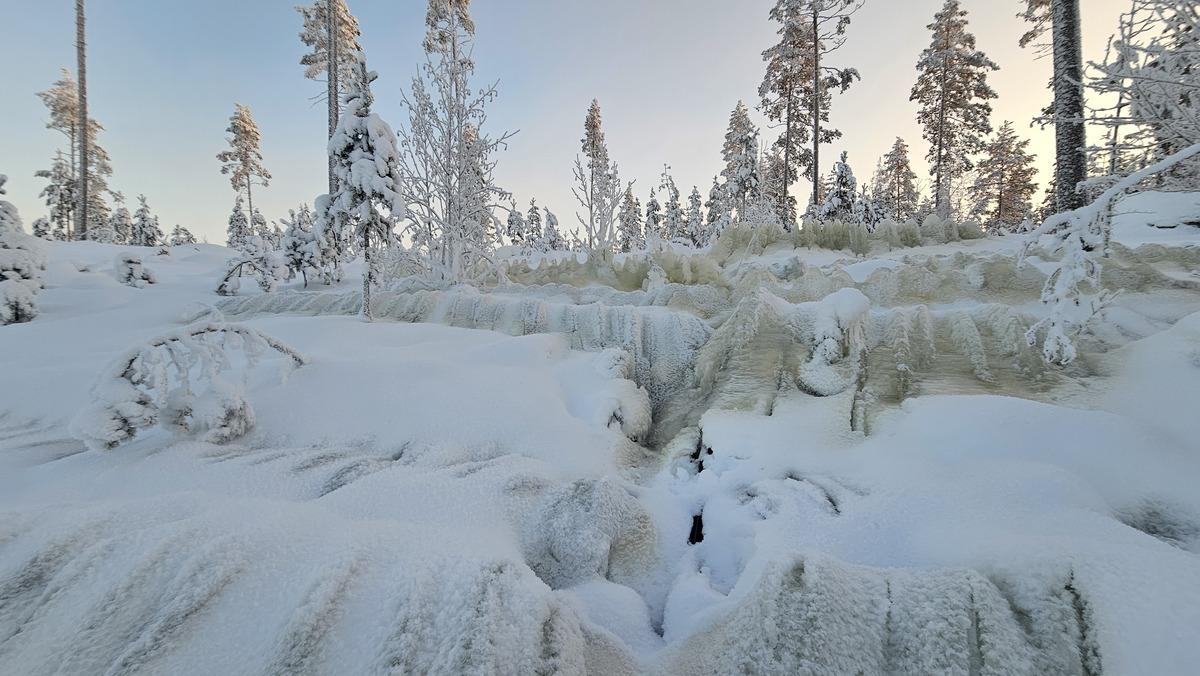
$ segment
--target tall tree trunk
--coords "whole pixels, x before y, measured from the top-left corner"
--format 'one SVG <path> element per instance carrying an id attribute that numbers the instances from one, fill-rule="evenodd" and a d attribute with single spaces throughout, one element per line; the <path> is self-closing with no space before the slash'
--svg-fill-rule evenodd
<path id="1" fill-rule="evenodd" d="M 252 179 L 248 175 L 246 179 L 248 213 L 247 214 L 248 229 L 250 234 L 254 236 L 255 232 L 254 213 L 252 198 L 251 189 Z"/>
<path id="2" fill-rule="evenodd" d="M 787 225 L 789 189 L 789 174 L 792 164 L 791 158 L 792 154 L 793 98 L 792 86 L 790 83 L 787 88 L 787 103 L 785 115 L 786 119 L 785 128 L 785 137 L 783 171 L 783 176 L 779 177 L 782 185 L 782 194 L 781 203 L 777 206 L 780 212 L 777 216 Z"/>
<path id="3" fill-rule="evenodd" d="M 820 81 L 820 42 L 818 34 L 819 22 L 818 6 L 814 5 L 812 14 L 813 68 L 813 103 L 810 112 L 812 116 L 813 151 L 812 172 L 813 186 L 811 208 L 815 210 L 820 205 L 819 151 L 820 139 L 820 112 L 821 104 Z"/>
<path id="4" fill-rule="evenodd" d="M 1076 187 L 1087 178 L 1086 144 L 1082 74 L 1080 4 L 1078 0 L 1053 0 L 1052 6 L 1056 161 L 1055 171 L 1057 208 L 1060 212 L 1078 208 L 1084 205 L 1084 197 Z"/>
<path id="5" fill-rule="evenodd" d="M 78 239 L 86 239 L 88 222 L 88 183 L 89 155 L 87 91 L 86 86 L 86 61 L 85 0 L 76 0 L 76 48 L 77 54 L 79 126 L 78 137 L 79 152 L 78 161 L 76 221 L 76 234 Z"/>
<path id="6" fill-rule="evenodd" d="M 371 288 L 373 280 L 372 267 L 372 262 L 369 229 L 364 229 L 362 242 L 364 261 L 362 301 L 362 305 L 360 311 L 360 319 L 365 322 L 369 322 L 373 319 L 370 306 Z"/>
<path id="7" fill-rule="evenodd" d="M 327 0 L 326 10 L 327 14 L 327 88 L 328 110 L 328 138 L 332 138 L 337 128 L 339 113 L 338 29 L 339 25 L 335 11 L 336 0 Z M 328 165 L 328 190 L 330 195 L 335 194 L 337 189 L 334 158 L 330 155 L 327 159 Z"/>

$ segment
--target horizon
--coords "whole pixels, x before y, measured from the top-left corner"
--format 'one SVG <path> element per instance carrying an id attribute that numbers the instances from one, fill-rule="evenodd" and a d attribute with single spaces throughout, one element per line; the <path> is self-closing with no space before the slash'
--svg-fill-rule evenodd
<path id="1" fill-rule="evenodd" d="M 625 0 L 602 7 L 566 7 L 547 0 L 530 0 L 515 7 L 476 3 L 476 87 L 499 80 L 499 97 L 490 108 L 490 132 L 518 131 L 498 158 L 497 179 L 524 211 L 532 197 L 556 213 L 566 231 L 576 227 L 571 171 L 589 102 L 599 99 L 611 153 L 642 203 L 668 164 L 683 195 L 696 185 L 704 195 L 722 164 L 719 153 L 729 114 L 739 99 L 750 107 L 765 144 L 776 136 L 757 109 L 763 52 L 775 39 L 767 0 L 755 0 L 753 12 L 715 0 L 665 0 L 651 5 Z M 89 7 L 88 62 L 90 114 L 106 128 L 97 141 L 113 156 L 112 188 L 131 200 L 144 193 L 166 231 L 178 223 L 211 243 L 222 243 L 235 196 L 214 155 L 226 146 L 225 126 L 236 102 L 250 106 L 262 131 L 265 165 L 275 175 L 269 187 L 256 192 L 256 203 L 269 222 L 325 192 L 325 109 L 315 100 L 325 85 L 303 78 L 300 18 L 292 0 L 246 4 L 221 0 L 200 6 L 166 7 L 144 0 L 131 0 L 118 6 Z M 941 0 L 921 0 L 915 7 L 869 1 L 852 19 L 846 45 L 833 56 L 834 64 L 858 68 L 863 79 L 833 99 L 830 123 L 845 136 L 822 147 L 821 176 L 844 149 L 860 182 L 869 179 L 877 160 L 899 135 L 908 142 L 917 177 L 927 183 L 926 150 L 908 94 L 916 75 L 915 62 L 930 39 L 926 28 Z M 49 88 L 63 67 L 74 70 L 73 5 L 21 5 L 23 31 L 0 47 L 0 59 L 34 65 L 10 72 L 9 94 L 0 101 L 0 120 L 12 131 L 0 143 L 9 196 L 28 225 L 45 211 L 35 170 L 46 168 L 66 139 L 45 127 L 46 111 L 35 93 Z M 1053 131 L 1030 125 L 1052 94 L 1044 84 L 1049 80 L 1049 60 L 1016 44 L 1028 25 L 1017 17 L 1018 3 L 963 2 L 980 48 L 1001 67 L 988 78 L 999 97 L 993 101 L 992 127 L 1010 119 L 1037 157 L 1037 182 L 1044 190 L 1053 158 Z M 399 99 L 421 60 L 424 2 L 400 5 L 361 0 L 350 4 L 360 22 L 368 65 L 381 75 L 373 88 L 379 113 L 396 129 L 407 123 Z M 1092 0 L 1083 11 L 1084 61 L 1100 58 L 1120 10 L 1118 0 Z M 792 189 L 803 209 L 810 183 L 802 178 Z M 898 42 L 895 50 L 869 49 L 871 43 L 890 38 Z M 542 36 L 571 34 L 564 48 Z M 609 44 L 619 30 L 626 37 L 619 46 Z M 193 130 L 182 139 L 176 129 Z"/>

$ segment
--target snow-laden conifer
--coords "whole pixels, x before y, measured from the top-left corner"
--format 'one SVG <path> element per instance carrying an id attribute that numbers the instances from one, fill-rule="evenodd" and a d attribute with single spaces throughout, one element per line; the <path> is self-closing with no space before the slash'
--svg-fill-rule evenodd
<path id="1" fill-rule="evenodd" d="M 155 246 L 163 242 L 163 233 L 160 227 L 158 218 L 151 212 L 145 195 L 138 195 L 139 206 L 133 217 L 129 241 L 132 246 Z"/>
<path id="2" fill-rule="evenodd" d="M 335 160 L 334 166 L 338 192 L 330 196 L 327 217 L 340 224 L 342 229 L 353 231 L 358 249 L 363 253 L 364 263 L 361 318 L 365 321 L 371 320 L 371 290 L 379 281 L 375 250 L 391 244 L 393 224 L 406 217 L 406 209 L 401 190 L 400 160 L 396 137 L 391 128 L 378 114 L 372 111 L 373 97 L 369 86 L 378 76 L 367 69 L 365 59 L 361 59 L 343 102 L 343 110 L 337 129 L 329 143 L 329 153 Z"/>
<path id="3" fill-rule="evenodd" d="M 249 108 L 241 104 L 235 104 L 235 112 L 230 118 L 230 123 L 227 129 L 229 149 L 218 153 L 217 158 L 221 163 L 221 174 L 229 176 L 231 185 L 237 193 L 246 192 L 246 213 L 252 217 L 255 212 L 251 189 L 256 183 L 266 188 L 272 175 L 264 168 L 261 147 L 261 134 Z"/>
<path id="4" fill-rule="evenodd" d="M 38 315 L 36 296 L 42 286 L 42 278 L 46 264 L 40 241 L 25 233 L 16 206 L 0 198 L 0 326 L 31 321 Z M 0 173 L 0 196 L 4 195 L 7 177 Z"/>
<path id="5" fill-rule="evenodd" d="M 918 120 L 923 128 L 923 137 L 931 144 L 927 157 L 934 182 L 932 189 L 938 216 L 948 218 L 951 212 L 950 195 L 952 180 L 973 167 L 972 156 L 981 150 L 991 130 L 989 118 L 991 111 L 990 100 L 996 98 L 996 93 L 987 83 L 987 72 L 998 70 L 998 66 L 976 47 L 975 35 L 967 31 L 967 14 L 959 0 L 947 0 L 927 28 L 932 32 L 931 45 L 922 52 L 917 64 L 918 77 L 909 97 L 919 105 Z"/>
<path id="6" fill-rule="evenodd" d="M 1032 199 L 1036 192 L 1034 156 L 1028 152 L 1029 139 L 1019 139 L 1010 122 L 1006 120 L 987 145 L 978 164 L 972 192 L 975 202 L 974 214 L 983 218 L 986 226 L 994 230 L 1010 230 L 1015 228 L 1030 216 L 1032 211 Z"/>

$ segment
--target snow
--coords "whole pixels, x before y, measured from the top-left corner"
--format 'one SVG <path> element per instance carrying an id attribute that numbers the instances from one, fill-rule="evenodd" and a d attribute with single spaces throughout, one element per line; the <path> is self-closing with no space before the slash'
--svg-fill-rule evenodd
<path id="1" fill-rule="evenodd" d="M 0 671 L 16 673 L 933 673 L 1191 673 L 1200 661 L 1200 423 L 1192 411 L 1200 393 L 1200 288 L 1183 274 L 1198 262 L 1195 246 L 1115 248 L 1104 278 L 1127 289 L 1078 342 L 1080 358 L 1068 368 L 1048 368 L 1022 338 L 1042 310 L 1037 300 L 1053 260 L 1017 268 L 1018 237 L 988 238 L 893 250 L 865 258 L 776 241 L 759 257 L 717 241 L 710 250 L 516 262 L 494 287 L 395 285 L 375 296 L 376 323 L 359 323 L 361 267 L 354 262 L 332 286 L 295 279 L 226 299 L 213 292 L 235 251 L 204 244 L 155 249 L 82 242 L 49 243 L 37 318 L 0 329 Z M 251 415 L 232 433 L 206 440 L 206 426 L 148 425 L 113 448 L 89 449 L 69 423 L 96 401 L 124 406 L 133 388 L 160 409 L 234 392 Z M 128 251 L 154 270 L 155 283 L 137 289 L 117 281 Z M 136 356 L 146 375 L 135 387 L 120 366 Z M 245 332 L 243 342 L 194 337 L 218 330 Z M 282 379 L 288 351 L 303 357 Z M 287 348 L 262 350 L 255 337 Z"/>
<path id="2" fill-rule="evenodd" d="M 1200 192 L 1156 192 L 1151 191 L 1133 194 L 1119 201 L 1114 208 L 1112 240 L 1131 248 L 1147 244 L 1200 246 Z"/>

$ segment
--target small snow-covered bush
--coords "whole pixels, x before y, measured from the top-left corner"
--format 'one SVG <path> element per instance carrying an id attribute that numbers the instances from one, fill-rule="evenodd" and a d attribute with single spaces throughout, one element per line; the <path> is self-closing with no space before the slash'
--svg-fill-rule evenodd
<path id="1" fill-rule="evenodd" d="M 76 416 L 71 425 L 72 433 L 96 450 L 111 449 L 129 441 L 139 432 L 156 424 L 188 432 L 203 432 L 205 441 L 223 443 L 246 433 L 254 424 L 254 413 L 237 385 L 221 378 L 220 374 L 233 368 L 235 351 L 243 354 L 240 365 L 247 369 L 255 366 L 264 353 L 272 350 L 286 357 L 285 370 L 303 366 L 308 361 L 296 351 L 266 334 L 239 324 L 208 323 L 196 325 L 152 340 L 125 353 L 104 372 L 92 388 L 94 403 Z"/>
<path id="2" fill-rule="evenodd" d="M 38 240 L 23 231 L 17 209 L 9 202 L 0 199 L 0 325 L 28 322 L 37 316 L 36 294 L 42 287 L 41 278 L 46 266 L 45 258 Z M 0 195 L 4 194 L 5 176 L 0 175 Z"/>
<path id="3" fill-rule="evenodd" d="M 251 236 L 246 239 L 245 247 L 240 256 L 230 260 L 227 270 L 216 291 L 219 295 L 228 296 L 236 295 L 240 289 L 241 277 L 246 276 L 254 278 L 264 292 L 273 292 L 278 284 L 287 277 L 287 265 L 280 253 L 272 249 L 258 236 Z"/>
<path id="4" fill-rule="evenodd" d="M 870 251 L 870 234 L 866 225 L 861 223 L 849 224 L 849 248 L 855 255 L 866 257 Z"/>
<path id="5" fill-rule="evenodd" d="M 969 220 L 958 224 L 957 229 L 959 238 L 963 240 L 970 240 L 983 238 L 985 234 L 981 225 L 978 221 Z"/>
<path id="6" fill-rule="evenodd" d="M 157 278 L 151 270 L 143 265 L 140 254 L 133 252 L 123 252 L 117 256 L 114 262 L 114 268 L 117 279 L 120 283 L 136 288 L 143 288 L 147 285 L 157 283 Z"/>

